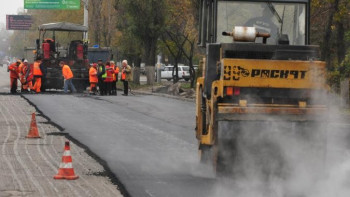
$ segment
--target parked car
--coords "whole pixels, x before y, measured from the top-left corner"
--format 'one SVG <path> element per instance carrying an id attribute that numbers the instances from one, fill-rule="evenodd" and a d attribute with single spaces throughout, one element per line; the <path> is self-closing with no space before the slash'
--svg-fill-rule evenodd
<path id="1" fill-rule="evenodd" d="M 167 79 L 169 81 L 173 79 L 173 71 L 174 69 L 174 74 L 175 76 L 175 71 L 173 66 L 166 66 L 165 65 L 164 70 L 161 71 L 161 78 L 163 79 Z M 187 81 L 190 79 L 189 67 L 187 66 L 178 66 L 178 75 L 179 79 L 183 79 Z"/>
<path id="2" fill-rule="evenodd" d="M 185 81 L 189 81 L 190 79 L 190 77 L 189 66 L 180 66 L 182 69 L 182 77 Z M 180 70 L 179 71 L 180 73 Z"/>

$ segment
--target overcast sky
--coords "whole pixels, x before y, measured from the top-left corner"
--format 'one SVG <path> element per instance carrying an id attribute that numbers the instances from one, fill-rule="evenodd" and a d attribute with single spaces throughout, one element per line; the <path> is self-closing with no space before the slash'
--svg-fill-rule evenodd
<path id="1" fill-rule="evenodd" d="M 6 25 L 6 15 L 17 14 L 18 10 L 21 9 L 23 10 L 24 4 L 24 0 L 8 0 L 10 1 L 5 1 L 7 2 L 2 4 L 4 5 L 0 6 L 0 23 L 2 23 Z M 2 1 L 4 0 L 0 0 Z"/>

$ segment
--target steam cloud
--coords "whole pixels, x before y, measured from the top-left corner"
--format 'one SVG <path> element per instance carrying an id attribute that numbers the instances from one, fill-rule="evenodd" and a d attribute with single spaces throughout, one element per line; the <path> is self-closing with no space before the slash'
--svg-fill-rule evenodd
<path id="1" fill-rule="evenodd" d="M 316 123 L 308 123 L 284 122 L 275 117 L 271 117 L 271 121 L 263 123 L 242 122 L 234 124 L 226 122 L 220 122 L 221 131 L 226 131 L 218 135 L 223 139 L 233 138 L 226 132 L 228 131 L 240 131 L 232 136 L 237 139 L 237 145 L 235 148 L 237 156 L 231 161 L 234 165 L 228 170 L 231 174 L 217 179 L 216 187 L 213 192 L 208 196 L 234 197 L 346 197 L 350 196 L 350 153 L 349 155 L 350 126 L 346 124 L 336 107 L 332 106 L 332 110 L 329 114 L 329 121 L 324 121 Z M 223 154 L 232 154 L 228 151 Z M 226 147 L 228 149 L 233 147 Z"/>

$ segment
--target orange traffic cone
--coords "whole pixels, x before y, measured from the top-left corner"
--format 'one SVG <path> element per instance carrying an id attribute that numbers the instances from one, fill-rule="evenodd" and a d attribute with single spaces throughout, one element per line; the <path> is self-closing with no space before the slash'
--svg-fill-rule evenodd
<path id="1" fill-rule="evenodd" d="M 60 165 L 58 172 L 58 174 L 54 176 L 54 179 L 61 179 L 74 180 L 80 177 L 75 175 L 74 170 L 74 169 L 72 166 L 72 158 L 70 152 L 70 148 L 69 141 L 66 141 L 65 143 L 64 152 L 62 158 L 62 162 Z"/>
<path id="2" fill-rule="evenodd" d="M 36 122 L 35 113 L 32 113 L 32 117 L 31 124 L 28 134 L 26 137 L 27 138 L 40 138 Z"/>

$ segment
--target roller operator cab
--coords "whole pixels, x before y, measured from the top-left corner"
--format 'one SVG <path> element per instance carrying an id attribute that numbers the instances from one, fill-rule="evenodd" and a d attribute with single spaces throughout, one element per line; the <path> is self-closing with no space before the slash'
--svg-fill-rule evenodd
<path id="1" fill-rule="evenodd" d="M 88 43 L 83 40 L 83 35 L 88 31 L 87 27 L 81 25 L 64 22 L 57 23 L 52 23 L 40 25 L 38 29 L 39 31 L 39 37 L 36 41 L 36 51 L 35 58 L 40 57 L 43 63 L 44 72 L 42 89 L 63 89 L 63 81 L 62 70 L 58 63 L 63 60 L 68 65 L 69 65 L 74 75 L 73 82 L 78 91 L 85 90 L 89 83 L 89 78 Z M 64 36 L 64 31 L 67 36 Z"/>
<path id="2" fill-rule="evenodd" d="M 319 46 L 309 45 L 309 30 L 310 0 L 302 0 L 201 0 L 199 15 L 199 46 L 206 49 L 206 54 L 203 60 L 203 77 L 198 78 L 196 89 L 196 135 L 202 162 L 212 164 L 216 172 L 225 172 L 234 169 L 234 164 L 236 160 L 238 137 L 243 131 L 251 128 L 257 132 L 264 126 L 273 124 L 275 122 L 286 122 L 287 128 L 303 125 L 304 129 L 311 125 L 315 125 L 326 120 L 328 87 L 325 78 L 326 67 L 324 62 L 319 61 Z"/>

